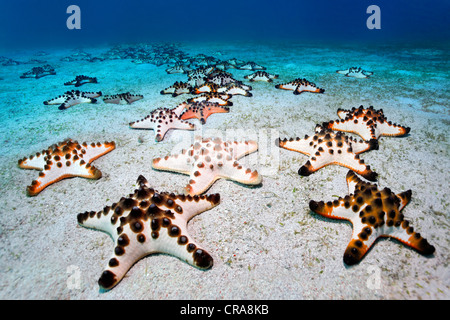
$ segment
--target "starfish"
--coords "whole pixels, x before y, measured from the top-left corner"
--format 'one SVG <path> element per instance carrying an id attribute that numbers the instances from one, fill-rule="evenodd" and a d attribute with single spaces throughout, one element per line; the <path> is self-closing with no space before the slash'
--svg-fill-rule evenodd
<path id="1" fill-rule="evenodd" d="M 196 118 L 200 120 L 201 124 L 205 124 L 207 119 L 211 114 L 216 113 L 228 113 L 230 108 L 221 106 L 217 103 L 202 101 L 204 102 L 196 102 L 189 105 L 185 109 L 181 116 L 181 120 L 186 120 Z"/>
<path id="2" fill-rule="evenodd" d="M 380 191 L 376 185 L 361 181 L 351 169 L 347 175 L 346 179 L 348 185 L 349 195 L 326 203 L 322 201 L 318 202 L 311 200 L 309 206 L 312 211 L 328 218 L 349 220 L 353 226 L 353 233 L 352 238 L 345 251 L 343 259 L 347 265 L 351 265 L 359 263 L 378 237 L 392 237 L 413 248 L 422 254 L 427 255 L 434 253 L 435 248 L 431 245 L 418 233 L 414 232 L 414 229 L 404 217 L 401 211 L 410 201 L 412 192 L 410 190 L 397 194 L 393 193 L 388 187 Z"/>
<path id="3" fill-rule="evenodd" d="M 50 100 L 44 101 L 44 105 L 61 104 L 57 109 L 63 110 L 75 105 L 82 103 L 95 103 L 97 102 L 96 98 L 102 95 L 102 91 L 96 92 L 82 92 L 78 90 L 71 90 L 73 91 L 68 91 L 64 94 Z"/>
<path id="4" fill-rule="evenodd" d="M 84 84 L 89 83 L 98 83 L 96 77 L 91 77 L 83 75 L 78 75 L 74 80 L 64 83 L 64 85 L 73 85 L 76 87 L 78 87 Z"/>
<path id="5" fill-rule="evenodd" d="M 245 62 L 245 61 L 234 58 L 227 60 L 226 62 L 236 67 L 237 68 L 239 68 L 239 66 L 244 64 Z"/>
<path id="6" fill-rule="evenodd" d="M 373 72 L 363 70 L 361 67 L 352 67 L 345 70 L 340 70 L 336 71 L 337 73 L 342 74 L 343 74 L 348 77 L 361 78 L 367 78 L 373 74 Z"/>
<path id="7" fill-rule="evenodd" d="M 33 78 L 38 79 L 45 76 L 50 75 L 56 75 L 56 73 L 53 67 L 47 64 L 41 67 L 33 67 L 31 70 L 24 73 L 19 77 L 23 79 L 26 78 Z"/>
<path id="8" fill-rule="evenodd" d="M 353 108 L 350 110 L 338 109 L 337 113 L 341 120 L 331 121 L 327 123 L 323 123 L 324 127 L 334 130 L 354 133 L 360 135 L 364 140 L 377 139 L 381 136 L 402 136 L 407 134 L 410 132 L 410 128 L 401 126 L 388 121 L 384 114 L 382 109 L 378 110 L 374 110 L 373 105 L 366 109 L 362 105 L 358 108 Z"/>
<path id="9" fill-rule="evenodd" d="M 192 87 L 198 87 L 202 85 L 206 82 L 207 77 L 213 72 L 214 68 L 214 66 L 205 66 L 207 67 L 203 67 L 195 69 L 188 73 L 188 79 L 187 83 Z"/>
<path id="10" fill-rule="evenodd" d="M 219 86 L 224 86 L 237 81 L 237 80 L 232 77 L 232 74 L 224 71 L 219 71 L 221 72 L 215 72 L 209 75 L 208 74 L 207 81 L 210 82 L 217 84 Z"/>
<path id="11" fill-rule="evenodd" d="M 295 95 L 296 94 L 300 94 L 303 92 L 324 93 L 326 89 L 318 88 L 317 88 L 316 84 L 311 82 L 310 82 L 304 78 L 302 79 L 298 78 L 290 82 L 276 85 L 275 88 L 279 89 L 288 90 L 293 90 Z"/>
<path id="12" fill-rule="evenodd" d="M 219 138 L 213 139 L 203 139 L 194 143 L 188 150 L 182 150 L 181 154 L 167 156 L 163 158 L 154 158 L 152 165 L 153 169 L 172 171 L 190 175 L 190 179 L 188 184 L 185 189 L 188 194 L 193 195 L 197 195 L 206 191 L 217 179 L 222 178 L 234 180 L 243 184 L 254 185 L 260 184 L 262 178 L 257 171 L 253 171 L 249 168 L 245 168 L 236 161 L 248 154 L 256 151 L 258 147 L 256 141 L 232 142 L 224 142 Z"/>
<path id="13" fill-rule="evenodd" d="M 132 122 L 128 125 L 132 128 L 137 129 L 153 129 L 155 132 L 155 141 L 158 142 L 162 141 L 164 137 L 168 130 L 173 129 L 190 130 L 194 130 L 195 126 L 187 121 L 181 120 L 180 116 L 185 107 L 185 104 L 181 104 L 177 107 L 172 109 L 164 108 L 159 108 L 153 111 L 143 119 Z"/>
<path id="14" fill-rule="evenodd" d="M 217 89 L 220 87 L 216 84 L 211 82 L 206 82 L 200 86 L 196 87 L 192 89 L 191 93 L 196 94 L 210 93 L 217 92 Z"/>
<path id="15" fill-rule="evenodd" d="M 143 95 L 138 95 L 132 94 L 129 92 L 125 92 L 127 93 L 122 93 L 115 95 L 105 95 L 103 99 L 104 103 L 123 104 L 130 104 L 136 101 L 143 99 Z"/>
<path id="16" fill-rule="evenodd" d="M 48 186 L 63 179 L 76 176 L 93 179 L 99 179 L 102 175 L 101 171 L 91 166 L 91 162 L 111 151 L 115 148 L 115 142 L 94 143 L 88 144 L 84 141 L 81 145 L 76 141 L 68 139 L 51 146 L 47 149 L 37 153 L 33 156 L 21 159 L 18 162 L 19 167 L 25 169 L 35 169 L 40 171 L 38 179 L 33 181 L 31 185 L 27 187 L 27 194 L 31 196 L 35 196 Z"/>
<path id="17" fill-rule="evenodd" d="M 188 83 L 187 83 L 176 81 L 173 85 L 161 91 L 160 90 L 160 94 L 170 94 L 174 97 L 178 96 L 178 95 L 191 93 L 192 89 L 191 85 Z"/>
<path id="18" fill-rule="evenodd" d="M 177 74 L 177 73 L 181 74 L 185 74 L 193 70 L 186 66 L 181 63 L 176 63 L 174 66 L 167 69 L 166 70 L 167 73 L 170 74 Z"/>
<path id="19" fill-rule="evenodd" d="M 236 69 L 236 66 L 231 64 L 226 61 L 222 61 L 218 63 L 217 63 L 214 65 L 216 69 L 220 70 L 235 69 Z"/>
<path id="20" fill-rule="evenodd" d="M 216 194 L 197 196 L 176 195 L 172 193 L 161 193 L 151 188 L 144 176 L 139 176 L 137 180 L 139 187 L 135 192 L 127 197 L 122 197 L 119 202 L 106 207 L 102 210 L 97 212 L 92 211 L 78 214 L 77 219 L 79 224 L 84 227 L 100 230 L 110 235 L 115 245 L 113 253 L 98 281 L 101 288 L 108 290 L 118 284 L 132 266 L 143 257 L 155 253 L 163 253 L 175 256 L 193 266 L 203 269 L 209 269 L 213 264 L 213 258 L 192 239 L 188 232 L 187 223 L 194 216 L 218 205 L 220 201 L 220 195 Z"/>
<path id="21" fill-rule="evenodd" d="M 264 71 L 256 71 L 255 73 L 248 75 L 244 76 L 244 78 L 252 82 L 259 81 L 269 82 L 273 82 L 273 79 L 277 79 L 279 77 L 278 75 L 270 74 Z"/>
<path id="22" fill-rule="evenodd" d="M 204 101 L 208 102 L 217 103 L 222 106 L 231 106 L 233 105 L 232 101 L 228 101 L 232 96 L 231 94 L 219 93 L 206 93 L 199 96 L 188 99 L 186 102 L 188 104 L 196 102 L 200 102 Z"/>
<path id="23" fill-rule="evenodd" d="M 303 139 L 298 138 L 294 139 L 284 140 L 277 139 L 274 143 L 278 146 L 285 149 L 302 153 L 310 157 L 308 161 L 299 169 L 298 173 L 303 176 L 308 176 L 323 167 L 331 164 L 335 164 L 343 166 L 353 170 L 367 179 L 371 181 L 376 181 L 377 173 L 371 170 L 369 166 L 365 164 L 363 160 L 358 158 L 360 153 L 378 148 L 378 140 L 371 140 L 370 142 L 358 141 L 339 132 L 337 133 L 318 125 L 313 136 L 306 135 Z"/>
<path id="24" fill-rule="evenodd" d="M 321 88 L 318 88 L 315 83 L 310 82 L 304 78 L 302 79 L 298 78 L 288 83 L 280 84 L 279 84 L 274 87 L 278 89 L 289 90 L 293 90 L 293 93 L 296 95 L 300 94 L 304 92 L 320 93 L 324 93 L 325 90 Z"/>
<path id="25" fill-rule="evenodd" d="M 244 70 L 253 70 L 251 71 L 260 70 L 265 70 L 266 68 L 257 64 L 254 62 L 250 61 L 250 62 L 245 63 L 238 67 L 240 68 L 237 69 Z"/>
<path id="26" fill-rule="evenodd" d="M 252 93 L 248 92 L 253 89 L 251 88 L 253 87 L 245 85 L 241 82 L 234 82 L 219 88 L 217 90 L 218 93 L 234 95 L 242 95 L 248 97 L 252 97 Z"/>

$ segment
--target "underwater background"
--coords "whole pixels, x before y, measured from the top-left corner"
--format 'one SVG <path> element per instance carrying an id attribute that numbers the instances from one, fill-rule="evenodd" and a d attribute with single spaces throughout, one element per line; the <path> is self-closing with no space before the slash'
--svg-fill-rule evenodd
<path id="1" fill-rule="evenodd" d="M 435 0 L 430 1 L 408 0 L 389 1 L 385 0 L 369 1 L 341 0 L 337 1 L 321 0 L 313 1 L 291 0 L 270 1 L 266 0 L 226 1 L 209 1 L 205 0 L 191 1 L 174 0 L 169 2 L 162 0 L 143 1 L 133 0 L 128 1 L 44 0 L 1 1 L 0 40 L 3 49 L 91 45 L 146 41 L 263 41 L 291 40 L 315 42 L 376 43 L 448 43 L 450 34 L 447 16 L 450 6 L 449 1 Z M 66 9 L 71 5 L 78 5 L 82 12 L 81 30 L 66 29 Z M 365 12 L 370 5 L 378 5 L 381 10 L 381 29 L 371 30 L 366 27 L 366 21 L 369 15 Z"/>
<path id="2" fill-rule="evenodd" d="M 0 216 L 0 299 L 399 299 L 450 299 L 449 251 L 450 205 L 450 147 L 448 137 L 450 125 L 450 26 L 448 20 L 450 1 L 383 0 L 295 1 L 135 1 L 43 1 L 0 1 L 0 186 L 2 190 Z M 188 225 L 189 232 L 214 258 L 214 266 L 204 272 L 170 255 L 154 254 L 139 260 L 116 287 L 108 291 L 100 290 L 97 282 L 115 246 L 105 233 L 84 228 L 77 223 L 77 213 L 100 210 L 137 189 L 136 177 L 143 174 L 156 190 L 181 193 L 189 178 L 185 175 L 151 169 L 152 159 L 188 148 L 195 135 L 218 136 L 234 140 L 257 139 L 260 149 L 242 159 L 242 163 L 262 173 L 262 185 L 253 188 L 220 178 L 206 193 L 221 193 L 220 205 L 193 218 Z M 353 232 L 351 223 L 325 218 L 309 210 L 309 200 L 331 201 L 349 193 L 345 179 L 348 168 L 336 165 L 326 166 L 306 178 L 296 173 L 309 157 L 274 146 L 275 139 L 302 137 L 313 134 L 316 124 L 338 119 L 337 110 L 362 106 L 383 109 L 386 119 L 412 129 L 405 137 L 381 137 L 378 149 L 360 155 L 378 174 L 378 188 L 388 187 L 396 193 L 412 189 L 412 200 L 402 211 L 417 231 L 437 249 L 432 256 L 424 256 L 398 241 L 384 239 L 377 241 L 358 265 L 348 267 L 341 259 Z M 217 62 L 235 59 L 254 62 L 279 77 L 271 82 L 248 82 L 245 77 L 255 70 L 226 69 L 236 79 L 252 87 L 250 96 L 233 95 L 229 113 L 212 115 L 203 126 L 194 118 L 197 131 L 170 130 L 162 142 L 155 142 L 153 130 L 132 130 L 128 123 L 141 119 L 157 108 L 173 108 L 194 95 L 165 96 L 159 92 L 178 81 L 187 81 L 187 74 L 169 74 L 166 70 L 174 66 L 174 62 L 141 59 L 135 54 L 161 52 L 175 50 L 189 57 L 212 56 Z M 116 141 L 116 149 L 92 162 L 103 174 L 101 179 L 67 178 L 51 185 L 34 197 L 27 196 L 26 187 L 39 176 L 37 171 L 20 169 L 18 161 L 67 138 L 90 142 Z M 99 97 L 97 103 L 81 103 L 64 110 L 42 103 L 77 88 L 63 85 L 80 74 L 98 78 L 98 83 L 85 83 L 79 91 L 102 91 L 104 96 L 127 92 L 144 96 L 130 105 L 107 104 Z M 322 94 L 305 92 L 298 96 L 274 86 L 304 77 L 326 91 Z M 81 11 L 81 29 L 67 29 L 68 6 L 77 4 Z M 39 78 L 20 78 L 27 70 L 49 64 L 56 73 Z M 365 10 L 375 4 L 381 11 L 381 29 L 369 29 L 366 23 L 371 14 Z M 350 78 L 335 72 L 351 67 L 358 67 L 374 73 L 366 79 Z"/>

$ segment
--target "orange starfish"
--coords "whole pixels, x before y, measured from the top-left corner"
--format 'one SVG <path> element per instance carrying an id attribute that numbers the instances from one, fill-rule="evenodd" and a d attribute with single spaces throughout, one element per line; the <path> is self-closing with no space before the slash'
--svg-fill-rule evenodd
<path id="1" fill-rule="evenodd" d="M 228 113 L 230 108 L 221 106 L 217 103 L 203 101 L 201 102 L 196 102 L 186 105 L 186 109 L 181 116 L 181 120 L 186 120 L 196 118 L 200 120 L 201 124 L 205 124 L 207 119 L 211 114 L 218 113 Z"/>

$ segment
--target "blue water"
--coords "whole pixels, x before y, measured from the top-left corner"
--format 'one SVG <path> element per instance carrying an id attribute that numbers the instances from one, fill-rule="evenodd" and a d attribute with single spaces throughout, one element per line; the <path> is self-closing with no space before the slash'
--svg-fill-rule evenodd
<path id="1" fill-rule="evenodd" d="M 437 43 L 448 42 L 450 38 L 448 15 L 450 11 L 450 1 L 446 0 L 421 1 L 417 0 L 399 0 L 395 1 L 379 0 L 341 0 L 337 1 L 323 0 L 308 1 L 300 0 L 281 0 L 277 1 L 261 0 L 198 1 L 166 0 L 141 1 L 137 0 L 120 1 L 56 0 L 16 0 L 18 1 L 0 1 L 0 47 L 5 50 L 18 48 L 72 46 L 143 41 L 204 41 L 257 40 L 266 41 L 282 39 L 300 41 L 374 42 L 379 43 L 394 42 Z M 68 5 L 78 5 L 81 10 L 81 30 L 69 30 L 66 26 L 66 21 L 69 16 L 66 12 Z M 381 13 L 381 29 L 369 30 L 366 25 L 366 21 L 370 15 L 365 12 L 370 5 L 378 5 Z"/>

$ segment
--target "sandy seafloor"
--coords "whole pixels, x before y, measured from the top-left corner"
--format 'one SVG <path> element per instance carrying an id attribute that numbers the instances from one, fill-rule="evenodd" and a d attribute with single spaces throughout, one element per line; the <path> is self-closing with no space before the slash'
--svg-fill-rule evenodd
<path id="1" fill-rule="evenodd" d="M 73 54 L 72 49 L 48 51 L 50 56 L 36 58 L 45 59 L 56 68 L 57 75 L 37 79 L 20 79 L 19 75 L 36 65 L 0 66 L 0 168 L 1 180 L 0 239 L 0 299 L 11 299 L 446 299 L 450 298 L 449 251 L 449 168 L 450 88 L 448 51 L 437 48 L 346 46 L 320 46 L 299 44 L 271 45 L 253 43 L 203 44 L 180 44 L 180 49 L 193 56 L 202 53 L 224 59 L 235 58 L 253 61 L 266 67 L 268 72 L 280 75 L 273 83 L 253 83 L 253 97 L 234 96 L 230 114 L 211 115 L 202 129 L 204 137 L 217 136 L 233 139 L 258 139 L 260 150 L 242 159 L 242 163 L 263 174 L 262 186 L 251 188 L 226 180 L 218 180 L 208 192 L 221 194 L 220 205 L 193 218 L 188 225 L 190 234 L 214 257 L 214 266 L 206 271 L 201 271 L 174 257 L 162 254 L 151 255 L 137 262 L 118 285 L 108 292 L 100 292 L 97 281 L 115 246 L 107 234 L 78 226 L 76 217 L 81 211 L 97 211 L 135 190 L 137 176 L 144 175 L 156 190 L 181 193 L 189 176 L 152 170 L 151 159 L 187 148 L 199 132 L 170 130 L 162 143 L 155 143 L 153 131 L 131 130 L 127 123 L 143 118 L 157 107 L 174 107 L 187 99 L 187 95 L 172 97 L 158 93 L 178 80 L 187 81 L 186 75 L 168 75 L 165 67 L 148 64 L 135 65 L 129 60 L 108 60 L 90 63 L 85 61 L 63 62 L 59 58 Z M 389 120 L 412 128 L 406 137 L 381 137 L 379 149 L 360 155 L 379 175 L 378 183 L 381 188 L 388 187 L 396 193 L 412 189 L 412 199 L 403 212 L 406 219 L 437 249 L 433 256 L 425 257 L 395 240 L 379 239 L 359 265 L 348 267 L 343 263 L 343 254 L 353 230 L 349 222 L 322 218 L 308 209 L 310 199 L 328 201 L 347 194 L 345 176 L 349 169 L 338 166 L 328 166 L 305 178 L 297 174 L 298 168 L 308 160 L 307 156 L 275 147 L 273 141 L 278 138 L 312 135 L 316 123 L 337 119 L 337 108 L 349 109 L 362 105 L 382 109 Z M 17 168 L 17 160 L 35 153 L 68 137 L 79 141 L 100 142 L 114 140 L 117 146 L 115 150 L 92 163 L 104 173 L 100 180 L 78 178 L 66 179 L 48 187 L 36 197 L 27 197 L 25 190 L 39 172 Z M 128 91 L 144 95 L 144 99 L 131 105 L 95 104 L 82 104 L 63 111 L 54 106 L 45 106 L 42 102 L 73 88 L 62 85 L 79 74 L 98 77 L 100 83 L 83 85 L 79 90 L 114 94 Z M 297 96 L 288 91 L 274 89 L 274 84 L 290 81 L 303 76 L 326 90 L 324 95 L 307 93 Z M 351 66 L 360 66 L 375 73 L 370 79 L 352 79 L 334 72 Z M 37 50 L 1 53 L 16 60 L 28 60 Z M 249 71 L 229 69 L 236 79 L 241 80 Z M 109 47 L 82 49 L 95 55 L 107 51 Z M 379 287 L 374 281 L 379 274 Z"/>

